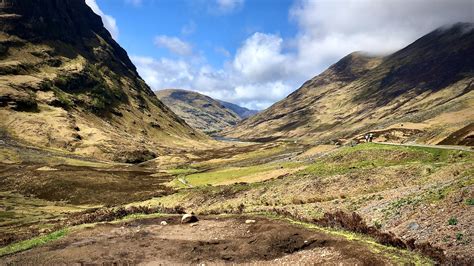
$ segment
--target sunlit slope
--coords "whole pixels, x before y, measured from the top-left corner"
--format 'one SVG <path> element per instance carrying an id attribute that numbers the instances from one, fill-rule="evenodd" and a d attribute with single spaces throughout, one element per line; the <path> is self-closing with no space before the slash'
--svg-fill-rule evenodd
<path id="1" fill-rule="evenodd" d="M 424 143 L 439 143 L 454 132 L 466 127 L 461 137 L 453 144 L 468 144 L 473 134 L 470 126 L 474 121 L 474 100 L 473 96 L 474 64 L 472 57 L 474 53 L 474 25 L 467 23 L 459 23 L 451 27 L 438 29 L 424 36 L 405 48 L 391 55 L 384 57 L 375 57 L 360 53 L 353 53 L 345 57 L 322 73 L 305 83 L 297 90 L 286 98 L 227 132 L 228 136 L 249 139 L 276 137 L 290 138 L 297 137 L 325 142 L 360 137 L 366 132 L 373 131 L 378 139 L 397 142 L 406 141 L 414 141 Z"/>
<path id="2" fill-rule="evenodd" d="M 0 126 L 4 135 L 34 146 L 57 149 L 100 158 L 126 162 L 138 162 L 153 158 L 166 152 L 166 148 L 188 148 L 201 145 L 206 137 L 189 126 L 158 100 L 151 90 L 140 77 L 124 49 L 119 46 L 104 27 L 100 17 L 93 13 L 83 0 L 79 1 L 68 0 L 59 2 L 34 0 L 32 1 L 15 1 L 12 8 L 0 10 L 0 117 Z"/>

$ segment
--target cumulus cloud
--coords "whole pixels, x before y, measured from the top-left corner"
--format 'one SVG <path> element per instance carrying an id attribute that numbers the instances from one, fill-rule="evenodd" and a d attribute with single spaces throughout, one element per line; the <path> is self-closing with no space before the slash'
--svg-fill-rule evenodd
<path id="1" fill-rule="evenodd" d="M 154 43 L 156 46 L 165 48 L 174 53 L 178 55 L 184 56 L 191 55 L 192 53 L 192 45 L 184 41 L 177 37 L 168 36 L 164 35 L 160 35 L 160 36 L 155 37 Z"/>
<path id="2" fill-rule="evenodd" d="M 351 52 L 361 50 L 376 54 L 386 54 L 402 48 L 423 35 L 438 27 L 448 24 L 452 24 L 461 21 L 474 21 L 473 11 L 474 5 L 471 0 L 454 0 L 450 1 L 440 0 L 355 0 L 333 1 L 321 0 L 317 1 L 311 0 L 299 0 L 290 11 L 290 17 L 299 25 L 299 32 L 295 39 L 298 56 L 296 60 L 297 66 L 300 70 L 308 74 L 321 71 L 329 64 Z"/>
<path id="3" fill-rule="evenodd" d="M 137 64 L 138 70 L 154 90 L 172 87 L 195 90 L 215 98 L 236 103 L 249 108 L 262 109 L 283 98 L 297 88 L 305 81 L 318 74 L 344 56 L 354 51 L 364 51 L 376 54 L 387 54 L 402 48 L 435 28 L 460 21 L 473 21 L 473 7 L 472 0 L 413 0 L 409 1 L 401 0 L 301 0 L 296 2 L 289 12 L 289 17 L 298 27 L 297 35 L 284 40 L 280 35 L 261 32 L 252 33 L 241 44 L 233 56 L 226 50 L 220 51 L 229 56 L 221 69 L 214 69 L 206 64 L 206 59 L 196 62 L 189 58 L 185 60 L 160 59 L 133 57 L 133 61 Z M 161 42 L 163 47 L 179 47 L 187 53 L 191 53 L 191 46 L 177 39 L 171 38 Z M 221 4 L 231 6 L 236 5 L 223 0 Z"/>
<path id="4" fill-rule="evenodd" d="M 281 99 L 291 92 L 297 84 L 293 78 L 287 78 L 286 70 L 287 56 L 281 53 L 282 38 L 276 35 L 259 33 L 255 33 L 245 41 L 235 56 L 224 65 L 223 69 L 215 69 L 199 60 L 195 61 L 189 60 L 161 58 L 157 59 L 146 57 L 133 56 L 132 60 L 143 78 L 154 90 L 169 88 L 176 88 L 194 90 L 217 99 L 233 102 L 252 109 L 262 109 L 267 107 L 277 100 Z"/>
<path id="5" fill-rule="evenodd" d="M 111 33 L 112 37 L 116 40 L 118 40 L 119 34 L 119 30 L 115 18 L 111 16 L 104 13 L 99 7 L 96 1 L 97 0 L 86 0 L 86 4 L 98 15 L 101 16 L 104 25 L 107 30 Z"/>
<path id="6" fill-rule="evenodd" d="M 282 44 L 283 40 L 281 37 L 271 34 L 266 34 L 257 32 L 248 38 L 237 52 L 233 64 L 234 68 L 241 73 L 243 77 L 254 82 L 265 82 L 274 80 L 275 78 L 284 76 L 286 59 L 287 58 L 282 52 Z"/>
<path id="7" fill-rule="evenodd" d="M 194 80 L 194 74 L 190 64 L 182 60 L 174 60 L 165 58 L 157 59 L 149 57 L 131 56 L 131 59 L 139 70 L 142 77 L 147 83 L 152 88 L 155 90 L 167 88 L 189 88 L 189 86 Z"/>

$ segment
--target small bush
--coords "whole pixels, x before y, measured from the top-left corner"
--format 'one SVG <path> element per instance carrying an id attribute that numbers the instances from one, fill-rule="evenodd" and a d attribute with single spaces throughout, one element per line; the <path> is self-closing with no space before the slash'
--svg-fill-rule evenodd
<path id="1" fill-rule="evenodd" d="M 474 198 L 471 198 L 466 200 L 466 204 L 472 206 L 474 205 Z"/>
<path id="2" fill-rule="evenodd" d="M 463 234 L 459 232 L 456 234 L 456 239 L 457 241 L 461 241 L 463 238 Z"/>
<path id="3" fill-rule="evenodd" d="M 375 228 L 380 229 L 382 228 L 382 224 L 378 221 L 375 221 L 374 224 Z"/>
<path id="4" fill-rule="evenodd" d="M 448 225 L 457 225 L 458 221 L 456 217 L 451 217 L 448 221 Z"/>

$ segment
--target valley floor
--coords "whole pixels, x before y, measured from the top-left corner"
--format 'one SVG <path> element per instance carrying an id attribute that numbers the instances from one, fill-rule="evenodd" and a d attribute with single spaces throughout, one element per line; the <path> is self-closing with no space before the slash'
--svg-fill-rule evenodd
<path id="1" fill-rule="evenodd" d="M 152 263 L 156 261 L 174 263 L 272 263 L 342 262 L 346 264 L 378 262 L 382 264 L 415 263 L 472 263 L 474 224 L 474 201 L 473 154 L 471 148 L 453 149 L 449 147 L 403 146 L 368 143 L 352 146 L 313 145 L 293 140 L 263 143 L 227 142 L 212 150 L 195 150 L 164 156 L 138 165 L 118 164 L 81 158 L 57 151 L 44 151 L 7 141 L 0 144 L 0 264 L 62 263 L 67 262 L 88 263 L 93 262 Z M 176 214 L 193 211 L 201 220 L 196 226 L 180 225 Z M 256 219 L 256 224 L 246 224 L 245 219 Z M 166 226 L 159 225 L 162 220 L 169 222 Z"/>

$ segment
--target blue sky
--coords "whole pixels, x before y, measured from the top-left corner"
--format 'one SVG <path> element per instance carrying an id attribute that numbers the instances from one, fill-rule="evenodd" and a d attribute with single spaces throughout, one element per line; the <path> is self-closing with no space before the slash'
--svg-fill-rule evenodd
<path id="1" fill-rule="evenodd" d="M 374 54 L 385 55 L 402 48 L 437 27 L 461 21 L 473 21 L 474 3 L 470 0 L 251 0 L 85 0 L 93 10 L 102 17 L 105 26 L 113 36 L 127 51 L 142 77 L 153 90 L 172 88 L 194 90 L 218 99 L 229 101 L 253 109 L 263 109 L 282 99 L 295 90 L 305 81 L 320 73 L 343 56 L 355 51 L 364 51 Z"/>
<path id="2" fill-rule="evenodd" d="M 175 36 L 186 42 L 191 44 L 194 52 L 206 58 L 213 67 L 221 67 L 228 55 L 225 51 L 233 54 L 244 40 L 255 32 L 266 32 L 279 35 L 283 37 L 292 37 L 296 32 L 296 25 L 289 20 L 288 11 L 293 3 L 293 0 L 271 0 L 249 1 L 244 4 L 236 4 L 234 8 L 222 10 L 217 3 L 206 1 L 172 0 L 140 1 L 135 4 L 130 1 L 104 0 L 97 0 L 98 4 L 105 13 L 112 14 L 117 22 L 117 26 L 120 30 L 118 41 L 130 54 L 138 54 L 147 56 L 176 58 L 177 55 L 163 47 L 157 47 L 154 43 L 154 38 L 160 35 Z"/>

